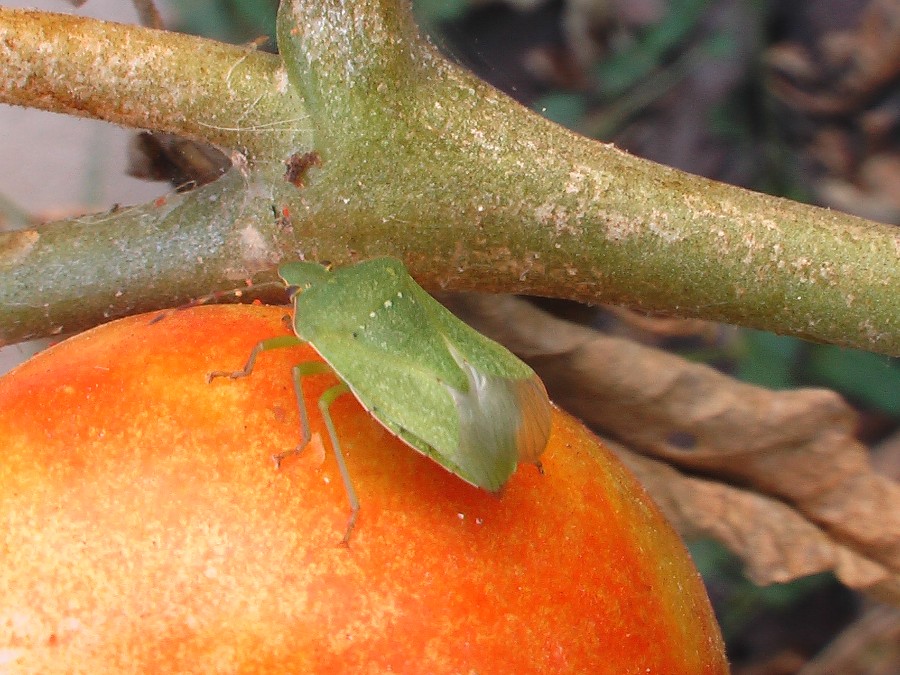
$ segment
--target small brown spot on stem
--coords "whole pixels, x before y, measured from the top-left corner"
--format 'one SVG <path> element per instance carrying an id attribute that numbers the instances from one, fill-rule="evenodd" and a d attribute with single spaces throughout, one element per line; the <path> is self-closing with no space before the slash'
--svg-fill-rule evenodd
<path id="1" fill-rule="evenodd" d="M 321 166 L 321 159 L 319 153 L 315 151 L 303 153 L 293 153 L 286 162 L 286 171 L 284 176 L 285 180 L 300 188 L 304 187 L 306 174 L 309 168 L 315 166 Z"/>

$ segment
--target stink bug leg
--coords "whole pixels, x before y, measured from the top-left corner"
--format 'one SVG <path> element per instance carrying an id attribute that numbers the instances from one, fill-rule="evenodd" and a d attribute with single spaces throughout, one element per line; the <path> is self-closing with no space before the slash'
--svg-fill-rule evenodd
<path id="1" fill-rule="evenodd" d="M 241 370 L 235 371 L 218 371 L 210 372 L 207 376 L 207 382 L 220 377 L 227 377 L 231 379 L 236 379 L 249 376 L 252 372 L 256 360 L 259 354 L 264 351 L 281 348 L 293 347 L 304 343 L 305 342 L 292 335 L 288 336 L 279 336 L 261 341 L 255 345 L 245 365 Z"/>
<path id="2" fill-rule="evenodd" d="M 301 453 L 311 439 L 311 432 L 305 400 L 302 390 L 302 377 L 311 375 L 332 373 L 333 371 L 326 364 L 319 362 L 305 362 L 292 367 L 295 395 L 299 410 L 301 426 L 301 441 L 294 449 L 273 455 L 276 468 L 280 468 L 282 461 L 289 456 Z M 331 390 L 329 389 L 323 397 Z"/>
<path id="3" fill-rule="evenodd" d="M 327 428 L 341 476 L 351 509 L 351 513 L 341 543 L 347 546 L 358 516 L 360 505 L 345 462 L 336 431 L 330 412 L 330 406 L 340 396 L 351 391 L 345 383 L 341 382 L 326 390 L 319 398 L 318 405 Z M 311 431 L 306 403 L 302 388 L 302 379 L 307 376 L 335 373 L 326 363 L 311 361 L 296 365 L 292 369 L 295 393 L 299 410 L 301 425 L 301 441 L 295 448 L 272 456 L 277 469 L 286 457 L 301 453 L 306 447 L 311 439 Z M 237 371 L 215 371 L 207 375 L 207 382 L 219 377 L 226 377 L 236 379 L 248 376 L 252 373 L 256 360 L 260 353 L 274 349 L 292 347 L 305 342 L 294 336 L 279 336 L 259 342 L 255 345 L 244 367 Z"/>
<path id="4" fill-rule="evenodd" d="M 351 391 L 345 383 L 341 382 L 325 391 L 320 398 L 318 404 L 329 433 L 338 466 L 351 508 L 351 512 L 342 541 L 343 546 L 349 545 L 349 540 L 360 510 L 360 506 L 358 498 L 349 475 L 330 412 L 330 405 L 340 396 Z M 299 400 L 301 409 L 305 409 L 304 400 L 301 396 Z M 295 379 L 301 376 L 295 373 Z M 296 373 L 300 366 L 294 368 Z"/>
<path id="5" fill-rule="evenodd" d="M 351 391 L 343 381 L 326 390 L 319 398 L 318 405 L 327 428 L 341 476 L 351 509 L 351 513 L 341 543 L 347 546 L 358 515 L 360 506 L 357 494 L 353 486 L 343 455 L 330 411 L 330 406 L 340 396 Z M 312 361 L 299 364 L 292 368 L 295 392 L 301 419 L 302 436 L 301 442 L 296 448 L 274 456 L 277 468 L 287 456 L 301 453 L 311 439 L 311 434 L 306 403 L 302 388 L 303 377 L 322 374 L 334 374 L 333 370 L 325 363 Z"/>

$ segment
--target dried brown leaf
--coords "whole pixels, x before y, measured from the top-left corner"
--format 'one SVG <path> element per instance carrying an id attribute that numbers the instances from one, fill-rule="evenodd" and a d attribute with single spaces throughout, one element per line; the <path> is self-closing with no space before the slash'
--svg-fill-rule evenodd
<path id="1" fill-rule="evenodd" d="M 134 137 L 129 148 L 129 161 L 128 174 L 134 177 L 150 180 L 169 180 L 178 190 L 191 189 L 210 183 L 224 174 L 231 165 L 229 159 L 219 150 L 212 146 L 161 132 L 141 132 Z"/>
<path id="2" fill-rule="evenodd" d="M 615 332 L 622 337 L 630 337 L 637 336 L 638 340 L 645 343 L 650 339 L 661 340 L 674 337 L 683 338 L 691 337 L 700 339 L 709 344 L 715 343 L 720 336 L 722 324 L 702 319 L 667 317 L 646 314 L 626 307 L 615 307 L 611 306 L 605 309 L 617 319 L 619 329 Z"/>
<path id="3" fill-rule="evenodd" d="M 164 26 L 161 16 L 155 6 L 153 0 L 132 0 L 141 20 L 142 25 L 154 28 L 162 29 Z M 69 5 L 70 4 L 77 8 L 85 4 L 88 0 L 67 0 Z"/>
<path id="4" fill-rule="evenodd" d="M 897 672 L 897 667 L 900 662 L 900 609 L 883 606 L 874 606 L 867 609 L 863 615 L 841 633 L 828 647 L 800 670 L 797 675 L 830 675 L 838 673 L 842 675 L 890 675 Z"/>
<path id="5" fill-rule="evenodd" d="M 896 432 L 876 445 L 874 449 L 873 461 L 873 465 L 878 472 L 891 478 L 896 481 L 900 480 L 900 430 Z"/>
<path id="6" fill-rule="evenodd" d="M 164 29 L 164 23 L 161 15 L 152 0 L 133 0 L 133 3 L 138 13 L 142 25 L 152 28 L 160 29 Z"/>
<path id="7" fill-rule="evenodd" d="M 823 36 L 818 50 L 825 58 L 817 60 L 810 55 L 803 55 L 802 50 L 794 45 L 779 45 L 770 49 L 767 58 L 773 77 L 770 84 L 772 91 L 788 105 L 808 113 L 823 115 L 836 115 L 849 113 L 865 105 L 883 88 L 889 86 L 900 73 L 900 7 L 895 0 L 872 0 L 866 7 L 856 30 Z"/>
<path id="8" fill-rule="evenodd" d="M 817 186 L 818 199 L 826 206 L 848 213 L 886 223 L 900 224 L 900 209 L 886 199 L 878 191 L 866 191 L 847 181 L 839 179 L 822 179 Z"/>
<path id="9" fill-rule="evenodd" d="M 845 584 L 886 601 L 900 604 L 900 575 L 880 564 L 839 543 L 788 505 L 765 495 L 711 480 L 684 475 L 670 465 L 630 451 L 620 444 L 607 441 L 647 489 L 673 525 L 687 538 L 709 537 L 717 540 L 745 562 L 745 574 L 753 581 L 761 585 L 786 582 L 799 577 L 831 570 Z"/>
<path id="10" fill-rule="evenodd" d="M 896 152 L 876 154 L 868 157 L 860 169 L 860 178 L 862 183 L 869 191 L 881 196 L 884 200 L 892 205 L 896 210 L 900 212 L 900 156 Z"/>
<path id="11" fill-rule="evenodd" d="M 825 390 L 770 391 L 737 381 L 706 366 L 560 320 L 514 297 L 456 296 L 449 304 L 485 333 L 506 344 L 538 370 L 556 402 L 597 429 L 637 451 L 694 474 L 717 478 L 718 483 L 693 477 L 675 481 L 676 472 L 651 482 L 653 494 L 684 531 L 713 534 L 742 556 L 751 575 L 758 580 L 780 581 L 831 568 L 849 585 L 900 600 L 900 485 L 870 468 L 867 449 L 854 438 L 855 413 L 836 393 Z"/>

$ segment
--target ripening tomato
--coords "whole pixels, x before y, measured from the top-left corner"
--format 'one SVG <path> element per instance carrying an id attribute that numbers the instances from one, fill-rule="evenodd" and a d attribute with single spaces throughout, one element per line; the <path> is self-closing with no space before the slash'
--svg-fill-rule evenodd
<path id="1" fill-rule="evenodd" d="M 271 457 L 297 445 L 300 433 L 290 369 L 296 363 L 318 357 L 307 346 L 266 352 L 247 379 L 206 381 L 209 371 L 240 369 L 257 340 L 286 332 L 281 307 L 221 306 L 177 311 L 154 323 L 147 314 L 108 324 L 61 343 L 0 379 L 0 553 L 0 670 L 7 672 L 295 672 L 517 673 L 544 672 L 691 674 L 727 672 L 721 638 L 700 580 L 680 540 L 633 477 L 576 420 L 556 410 L 542 473 L 533 465 L 522 465 L 498 496 L 470 486 L 393 437 L 348 395 L 337 400 L 332 410 L 362 510 L 348 547 L 340 544 L 350 509 L 315 401 L 334 376 L 316 376 L 306 388 L 314 441 L 276 470 Z"/>

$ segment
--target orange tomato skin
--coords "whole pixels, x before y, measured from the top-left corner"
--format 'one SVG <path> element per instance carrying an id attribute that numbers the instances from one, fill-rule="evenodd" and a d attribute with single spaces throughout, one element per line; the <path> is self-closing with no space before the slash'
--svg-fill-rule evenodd
<path id="1" fill-rule="evenodd" d="M 637 482 L 601 444 L 574 419 L 556 410 L 542 475 L 533 465 L 521 466 L 498 497 L 470 486 L 394 438 L 348 395 L 337 400 L 332 411 L 362 508 L 348 548 L 339 545 L 350 509 L 315 401 L 334 378 L 315 377 L 306 388 L 314 438 L 308 449 L 276 470 L 271 456 L 297 445 L 300 435 L 290 368 L 317 355 L 307 347 L 266 352 L 247 379 L 206 381 L 207 372 L 240 368 L 256 341 L 286 332 L 283 308 L 219 305 L 175 312 L 152 324 L 149 314 L 114 322 L 65 341 L 0 379 L 0 542 L 0 672 L 333 672 L 482 673 L 545 672 L 690 674 L 727 672 L 721 638 L 699 577 L 679 539 Z"/>

